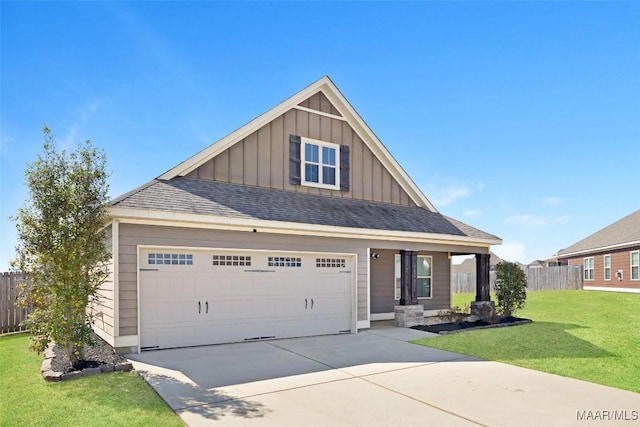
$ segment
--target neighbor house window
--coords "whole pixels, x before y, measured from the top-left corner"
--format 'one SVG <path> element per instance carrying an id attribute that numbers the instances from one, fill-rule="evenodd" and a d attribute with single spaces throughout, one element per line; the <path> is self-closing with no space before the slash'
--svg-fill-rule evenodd
<path id="1" fill-rule="evenodd" d="M 611 280 L 611 255 L 604 255 L 604 280 Z"/>
<path id="2" fill-rule="evenodd" d="M 432 298 L 432 257 L 428 256 L 418 255 L 417 260 L 417 286 L 418 298 Z M 395 299 L 399 301 L 401 294 L 401 258 L 400 254 L 395 254 Z"/>
<path id="3" fill-rule="evenodd" d="M 303 152 L 302 184 L 305 185 L 331 189 L 340 189 L 339 177 L 340 179 L 339 168 L 337 161 L 340 152 L 339 145 L 310 139 L 306 138 L 302 138 Z"/>
<path id="4" fill-rule="evenodd" d="M 584 280 L 594 280 L 594 257 L 587 257 L 589 258 L 584 258 L 584 262 L 583 266 L 584 270 Z"/>
<path id="5" fill-rule="evenodd" d="M 630 253 L 631 275 L 631 280 L 640 280 L 640 251 L 634 251 Z"/>

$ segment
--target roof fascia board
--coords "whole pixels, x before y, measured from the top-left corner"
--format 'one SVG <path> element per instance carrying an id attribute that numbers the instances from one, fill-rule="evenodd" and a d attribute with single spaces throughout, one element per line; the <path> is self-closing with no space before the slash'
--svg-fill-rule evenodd
<path id="1" fill-rule="evenodd" d="M 557 257 L 562 259 L 566 258 L 570 258 L 576 256 L 585 255 L 609 250 L 614 249 L 621 249 L 626 247 L 630 247 L 640 245 L 640 240 L 638 241 L 634 241 L 611 245 L 593 248 L 577 251 L 559 254 Z"/>
<path id="2" fill-rule="evenodd" d="M 110 207 L 109 214 L 123 223 L 201 228 L 212 228 L 248 232 L 256 229 L 262 232 L 281 234 L 289 234 L 328 237 L 353 238 L 371 240 L 399 240 L 409 242 L 451 244 L 455 244 L 463 246 L 479 246 L 486 247 L 502 244 L 502 239 L 486 239 L 462 236 L 389 230 L 363 229 L 312 224 L 312 229 L 308 224 L 254 219 L 236 218 L 149 210 L 114 207 Z"/>

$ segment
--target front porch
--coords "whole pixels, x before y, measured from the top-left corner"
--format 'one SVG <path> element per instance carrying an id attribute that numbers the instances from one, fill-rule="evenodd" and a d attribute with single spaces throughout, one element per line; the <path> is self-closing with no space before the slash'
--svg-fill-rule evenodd
<path id="1" fill-rule="evenodd" d="M 463 253 L 442 252 L 411 249 L 394 250 L 390 249 L 370 249 L 369 272 L 371 305 L 370 310 L 370 318 L 371 322 L 382 321 L 394 321 L 396 326 L 405 327 L 424 324 L 425 320 L 435 317 L 441 311 L 451 309 L 451 256 Z M 476 297 L 472 304 L 472 311 L 482 311 L 486 304 L 490 304 L 489 261 L 490 257 L 489 253 L 475 253 L 476 263 Z"/>

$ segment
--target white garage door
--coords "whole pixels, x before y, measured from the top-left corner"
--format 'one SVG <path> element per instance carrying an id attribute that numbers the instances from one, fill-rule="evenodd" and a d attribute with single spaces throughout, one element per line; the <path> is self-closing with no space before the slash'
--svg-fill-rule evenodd
<path id="1" fill-rule="evenodd" d="M 207 250 L 184 250 L 155 248 L 140 250 L 140 341 L 142 350 L 279 338 L 351 332 L 354 256 L 324 254 Z"/>

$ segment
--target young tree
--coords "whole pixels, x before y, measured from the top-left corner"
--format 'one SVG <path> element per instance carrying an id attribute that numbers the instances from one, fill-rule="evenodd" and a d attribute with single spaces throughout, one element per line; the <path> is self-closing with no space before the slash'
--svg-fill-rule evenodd
<path id="1" fill-rule="evenodd" d="M 43 129 L 44 140 L 42 153 L 35 162 L 27 165 L 25 176 L 29 192 L 29 197 L 14 219 L 17 224 L 18 243 L 12 267 L 27 273 L 32 285 L 21 290 L 20 304 L 33 306 L 33 311 L 25 322 L 32 335 L 30 348 L 39 353 L 45 350 L 50 341 L 54 341 L 65 353 L 73 365 L 82 358 L 82 349 L 85 344 L 92 344 L 91 331 L 92 316 L 87 309 L 90 301 L 97 301 L 97 291 L 108 275 L 107 265 L 110 255 L 105 243 L 106 206 L 108 190 L 105 153 L 86 141 L 69 154 L 56 150 L 52 133 L 45 125 Z"/>
<path id="2" fill-rule="evenodd" d="M 510 316 L 517 310 L 523 308 L 526 300 L 527 277 L 523 270 L 515 263 L 506 261 L 502 261 L 496 265 L 496 274 L 494 288 L 499 312 L 501 316 L 506 317 Z"/>

